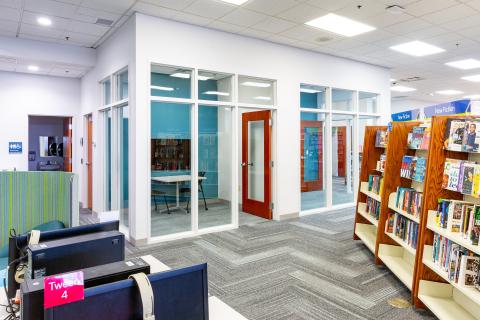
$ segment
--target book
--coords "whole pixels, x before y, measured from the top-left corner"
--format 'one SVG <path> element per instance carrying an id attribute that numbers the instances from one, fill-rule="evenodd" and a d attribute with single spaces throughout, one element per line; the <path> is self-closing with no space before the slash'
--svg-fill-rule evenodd
<path id="1" fill-rule="evenodd" d="M 472 152 L 479 153 L 480 135 L 480 124 L 479 120 L 475 119 L 471 119 L 466 121 L 465 126 L 463 137 L 462 146 L 462 151 L 468 152 Z"/>
<path id="2" fill-rule="evenodd" d="M 407 178 L 411 178 L 412 167 L 413 157 L 411 156 L 404 156 L 402 159 L 401 169 L 400 174 L 401 177 Z"/>
<path id="3" fill-rule="evenodd" d="M 463 207 L 466 203 L 462 201 L 458 201 L 452 200 L 449 209 L 447 225 L 447 229 L 452 233 L 456 233 L 461 231 L 462 221 L 462 215 Z"/>
<path id="4" fill-rule="evenodd" d="M 456 191 L 458 186 L 460 172 L 461 160 L 455 159 L 447 159 L 445 160 L 443 180 L 442 184 L 442 188 L 449 190 Z"/>
<path id="5" fill-rule="evenodd" d="M 463 140 L 465 127 L 465 120 L 461 119 L 448 119 L 447 122 L 446 141 L 446 145 L 448 150 L 457 151 L 462 151 Z"/>
<path id="6" fill-rule="evenodd" d="M 476 256 L 470 256 L 465 254 L 461 256 L 459 269 L 458 282 L 459 285 L 467 287 L 474 287 L 477 282 L 478 275 L 479 273 L 480 257 Z"/>
<path id="7" fill-rule="evenodd" d="M 424 150 L 428 150 L 429 146 L 430 139 L 431 135 L 431 126 L 427 126 L 424 132 L 424 136 L 422 140 L 422 142 L 420 146 L 420 149 Z"/>
<path id="8" fill-rule="evenodd" d="M 461 165 L 460 176 L 461 178 L 458 185 L 457 190 L 463 194 L 472 195 L 473 191 L 474 173 L 476 164 L 472 162 L 464 161 Z"/>
<path id="9" fill-rule="evenodd" d="M 474 246 L 479 244 L 480 234 L 480 206 L 475 206 L 474 212 L 473 214 L 473 218 L 470 236 L 470 240 Z"/>
<path id="10" fill-rule="evenodd" d="M 377 130 L 376 135 L 375 146 L 378 147 L 386 147 L 386 146 L 388 142 L 388 133 L 387 131 Z"/>
<path id="11" fill-rule="evenodd" d="M 416 163 L 412 177 L 412 180 L 419 182 L 423 182 L 424 180 L 426 168 L 427 159 L 422 157 L 416 157 Z"/>

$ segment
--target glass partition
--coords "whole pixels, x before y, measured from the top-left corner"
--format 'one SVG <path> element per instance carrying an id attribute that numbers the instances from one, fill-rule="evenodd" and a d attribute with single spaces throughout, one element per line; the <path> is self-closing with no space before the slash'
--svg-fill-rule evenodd
<path id="1" fill-rule="evenodd" d="M 192 96 L 192 70 L 174 67 L 157 65 L 151 65 L 151 96 L 164 97 L 190 99 Z"/>
<path id="2" fill-rule="evenodd" d="M 119 189 L 120 197 L 119 195 L 120 204 L 119 208 L 120 212 L 120 220 L 121 224 L 127 227 L 129 226 L 129 221 L 128 217 L 129 209 L 129 161 L 128 157 L 129 151 L 129 143 L 128 139 L 129 135 L 129 106 L 118 107 L 117 117 L 119 132 L 118 138 L 119 142 L 119 183 L 120 187 Z"/>
<path id="3" fill-rule="evenodd" d="M 198 76 L 198 99 L 201 100 L 231 102 L 233 97 L 233 76 L 228 74 L 217 73 L 205 71 L 199 71 Z"/>
<path id="4" fill-rule="evenodd" d="M 379 95 L 374 93 L 363 92 L 359 92 L 359 111 L 361 112 L 372 113 L 376 113 L 377 111 L 378 103 L 378 99 Z"/>
<path id="5" fill-rule="evenodd" d="M 109 211 L 113 209 L 112 206 L 112 113 L 110 109 L 102 112 L 103 121 L 104 153 L 104 184 L 105 202 L 104 207 L 105 211 Z"/>
<path id="6" fill-rule="evenodd" d="M 151 102 L 151 236 L 159 236 L 191 230 L 191 122 L 191 105 L 162 102 Z"/>
<path id="7" fill-rule="evenodd" d="M 343 111 L 354 111 L 354 91 L 339 89 L 334 89 L 336 88 L 332 89 L 332 110 Z"/>
<path id="8" fill-rule="evenodd" d="M 205 228 L 222 225 L 232 224 L 232 165 L 233 161 L 232 150 L 233 137 L 232 126 L 232 111 L 230 107 L 207 106 L 199 105 L 199 112 L 198 135 L 198 166 L 199 186 L 198 195 L 199 199 L 198 206 L 199 228 Z"/>
<path id="9" fill-rule="evenodd" d="M 239 76 L 239 103 L 262 105 L 274 105 L 275 103 L 274 99 L 275 89 L 275 81 L 248 77 L 243 76 Z"/>
<path id="10" fill-rule="evenodd" d="M 353 164 L 352 160 L 353 152 L 353 127 L 354 117 L 350 115 L 333 114 L 332 117 L 332 172 L 332 204 L 335 205 L 354 202 L 354 179 Z"/>
<path id="11" fill-rule="evenodd" d="M 300 108 L 322 109 L 326 109 L 326 94 L 327 88 L 319 86 L 309 85 L 302 84 L 300 91 Z"/>
<path id="12" fill-rule="evenodd" d="M 109 79 L 107 79 L 102 82 L 102 83 L 103 105 L 107 105 L 111 103 L 111 80 Z"/>
<path id="13" fill-rule="evenodd" d="M 301 174 L 301 211 L 325 207 L 327 206 L 326 179 L 325 157 L 326 155 L 324 151 L 326 135 L 325 136 L 326 120 L 326 115 L 322 113 L 315 113 L 301 112 L 301 118 L 300 135 L 301 139 L 300 152 Z"/>
<path id="14" fill-rule="evenodd" d="M 116 79 L 117 83 L 117 101 L 119 101 L 128 98 L 128 70 L 125 70 L 117 75 Z"/>

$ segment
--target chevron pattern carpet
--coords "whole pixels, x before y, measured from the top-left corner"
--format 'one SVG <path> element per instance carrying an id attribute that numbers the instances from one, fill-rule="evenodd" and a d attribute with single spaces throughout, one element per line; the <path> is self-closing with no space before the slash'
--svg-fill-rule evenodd
<path id="1" fill-rule="evenodd" d="M 389 300 L 397 298 L 409 299 L 411 292 L 385 268 L 377 266 L 373 263 L 373 257 L 369 250 L 359 241 L 352 241 L 353 227 L 353 209 L 348 209 L 279 222 L 273 221 L 255 221 L 242 226 L 236 230 L 212 234 L 140 248 L 128 247 L 129 256 L 137 256 L 151 254 L 170 267 L 175 268 L 204 262 L 208 262 L 210 294 L 218 297 L 250 320 L 363 319 L 387 319 L 392 320 L 435 319 L 428 311 L 416 311 L 412 307 L 397 309 L 388 304 Z"/>

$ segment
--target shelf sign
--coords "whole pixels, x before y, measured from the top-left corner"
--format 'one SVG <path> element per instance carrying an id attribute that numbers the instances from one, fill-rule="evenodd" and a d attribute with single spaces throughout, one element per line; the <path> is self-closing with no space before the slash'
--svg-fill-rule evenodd
<path id="1" fill-rule="evenodd" d="M 9 142 L 9 153 L 22 153 L 22 142 Z"/>
<path id="2" fill-rule="evenodd" d="M 44 279 L 44 308 L 46 309 L 61 305 L 70 303 L 84 299 L 84 276 L 82 271 L 73 272 L 65 274 L 46 277 Z"/>
<path id="3" fill-rule="evenodd" d="M 460 115 L 464 114 L 469 110 L 470 100 L 459 100 L 454 102 L 445 103 L 424 108 L 425 117 L 430 118 L 436 115 Z"/>
<path id="4" fill-rule="evenodd" d="M 410 110 L 393 114 L 392 115 L 392 121 L 398 121 L 402 122 L 405 121 L 410 121 L 415 120 L 418 118 L 420 111 L 420 109 L 412 109 L 414 110 Z"/>

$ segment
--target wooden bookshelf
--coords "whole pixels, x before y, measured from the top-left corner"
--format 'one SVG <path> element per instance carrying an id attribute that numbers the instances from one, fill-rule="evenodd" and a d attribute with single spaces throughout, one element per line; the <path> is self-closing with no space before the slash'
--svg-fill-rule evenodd
<path id="1" fill-rule="evenodd" d="M 433 116 L 431 123 L 431 134 L 425 178 L 424 189 L 418 244 L 415 265 L 412 295 L 414 305 L 419 308 L 427 307 L 440 319 L 480 319 L 480 291 L 471 288 L 467 288 L 450 281 L 446 272 L 433 262 L 432 253 L 433 238 L 435 233 L 441 235 L 473 252 L 480 254 L 479 246 L 474 246 L 457 234 L 449 232 L 448 230 L 437 227 L 434 221 L 439 199 L 466 200 L 479 204 L 480 200 L 469 196 L 465 196 L 458 192 L 446 190 L 442 188 L 444 166 L 446 158 L 475 161 L 479 163 L 480 155 L 446 150 L 444 148 L 445 134 L 447 119 L 452 118 L 466 119 L 472 117 L 460 116 Z"/>
<path id="2" fill-rule="evenodd" d="M 376 248 L 377 231 L 378 221 L 366 212 L 366 205 L 367 197 L 369 196 L 381 202 L 381 195 L 368 191 L 368 178 L 370 174 L 380 174 L 376 169 L 377 160 L 379 162 L 380 157 L 385 151 L 384 147 L 375 147 L 376 134 L 379 130 L 384 131 L 388 130 L 386 126 L 366 126 L 365 130 L 362 161 L 360 171 L 360 180 L 358 192 L 354 229 L 353 240 L 361 240 L 374 255 Z"/>

